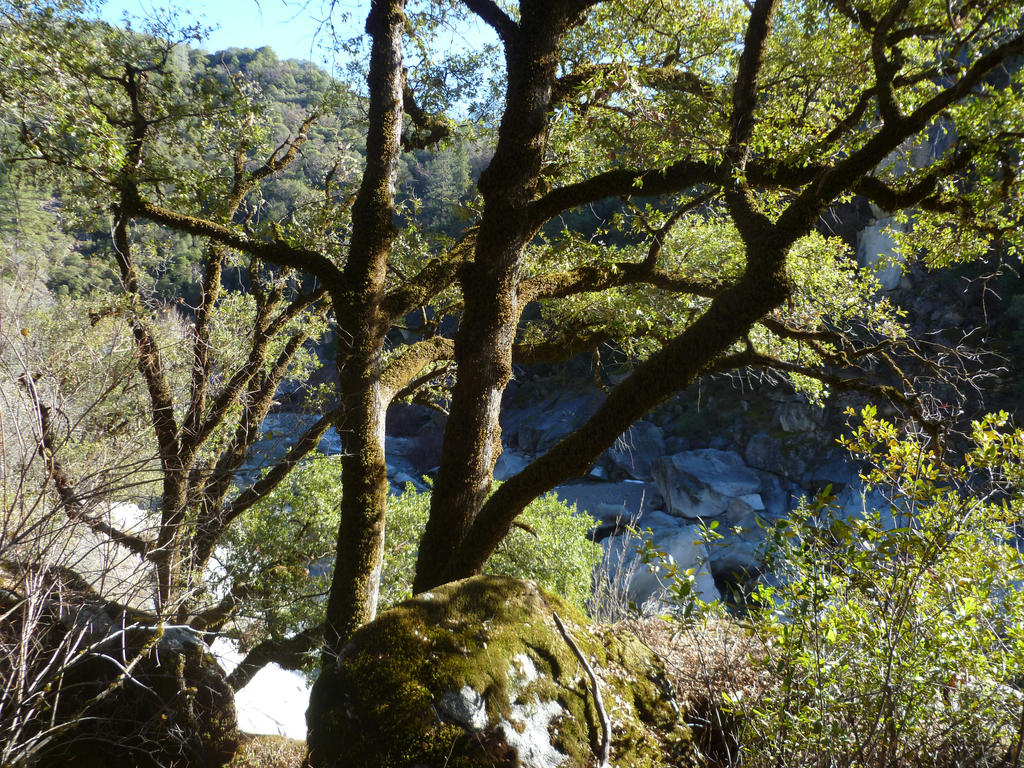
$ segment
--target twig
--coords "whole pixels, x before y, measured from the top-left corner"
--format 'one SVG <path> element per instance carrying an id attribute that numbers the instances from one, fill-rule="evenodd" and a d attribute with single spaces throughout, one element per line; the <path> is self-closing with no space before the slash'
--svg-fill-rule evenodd
<path id="1" fill-rule="evenodd" d="M 592 684 L 595 706 L 602 726 L 602 741 L 599 756 L 599 763 L 597 768 L 609 768 L 611 725 L 603 704 L 598 678 L 583 654 L 568 632 L 565 626 L 557 613 L 553 613 L 554 620 L 559 630 L 569 646 L 586 671 Z"/>
<path id="2" fill-rule="evenodd" d="M 1022 746 L 1024 746 L 1024 704 L 1023 702 L 1021 712 L 1017 743 L 1014 752 L 1014 757 L 1013 768 L 1019 768 L 1021 763 L 1021 756 Z"/>

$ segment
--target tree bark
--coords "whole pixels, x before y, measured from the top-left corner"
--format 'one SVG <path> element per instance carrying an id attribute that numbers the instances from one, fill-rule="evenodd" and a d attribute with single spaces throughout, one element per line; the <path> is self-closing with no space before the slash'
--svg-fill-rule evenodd
<path id="1" fill-rule="evenodd" d="M 506 104 L 495 153 L 478 185 L 485 204 L 474 251 L 474 260 L 460 274 L 465 308 L 455 343 L 455 358 L 458 372 L 442 448 L 441 467 L 434 486 L 430 515 L 420 545 L 413 591 L 418 592 L 437 584 L 467 534 L 475 516 L 490 491 L 493 468 L 501 451 L 499 418 L 501 398 L 511 375 L 512 349 L 521 312 L 518 289 L 523 251 L 539 227 L 530 210 L 544 158 L 560 41 L 582 9 L 570 3 L 523 3 L 518 26 L 505 19 L 503 30 L 507 75 Z"/>
<path id="2" fill-rule="evenodd" d="M 338 430 L 343 442 L 342 475 L 343 489 L 336 567 L 328 602 L 325 629 L 325 649 L 335 654 L 358 626 L 374 618 L 382 557 L 387 483 L 384 450 L 384 423 L 386 406 L 381 395 L 381 358 L 387 323 L 381 311 L 388 253 L 395 233 L 394 200 L 403 113 L 402 37 L 404 29 L 404 0 L 374 0 L 368 17 L 367 29 L 373 38 L 369 76 L 370 103 L 367 142 L 367 165 L 353 209 L 352 241 L 343 277 L 344 290 L 332 292 L 340 339 L 338 356 L 339 384 L 343 414 Z"/>
<path id="3" fill-rule="evenodd" d="M 329 711 L 334 665 L 352 632 L 375 617 L 383 556 L 386 505 L 388 489 L 384 449 L 386 402 L 381 381 L 383 340 L 390 323 L 382 309 L 387 259 L 395 233 L 394 200 L 403 116 L 402 40 L 404 29 L 404 0 L 373 0 L 366 25 L 372 40 L 368 82 L 370 95 L 367 164 L 353 208 L 352 238 L 340 288 L 330 291 L 338 325 L 339 346 L 338 355 L 340 407 L 343 411 L 338 431 L 343 443 L 342 470 L 343 489 L 335 564 L 324 623 L 322 671 L 313 688 L 308 715 L 309 766 L 330 765 L 332 757 L 319 746 L 331 726 L 325 719 Z"/>

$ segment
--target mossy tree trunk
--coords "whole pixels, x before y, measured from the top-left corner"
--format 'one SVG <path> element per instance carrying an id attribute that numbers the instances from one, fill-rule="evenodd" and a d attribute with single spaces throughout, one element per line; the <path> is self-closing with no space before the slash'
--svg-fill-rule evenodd
<path id="1" fill-rule="evenodd" d="M 340 291 L 332 293 L 338 325 L 339 394 L 344 415 L 338 429 L 343 442 L 341 515 L 335 569 L 325 618 L 325 648 L 328 655 L 337 652 L 350 633 L 375 615 L 383 550 L 386 499 L 388 490 L 384 450 L 385 415 L 388 403 L 382 397 L 381 368 L 384 337 L 391 323 L 382 310 L 387 259 L 395 232 L 394 196 L 401 145 L 403 102 L 402 38 L 404 30 L 404 0 L 373 0 L 366 26 L 373 39 L 368 81 L 370 96 L 366 153 L 367 163 L 353 208 L 352 237 Z"/>
<path id="2" fill-rule="evenodd" d="M 419 550 L 414 588 L 416 592 L 440 584 L 491 487 L 493 468 L 502 450 L 499 421 L 501 399 L 512 371 L 512 350 L 522 309 L 519 299 L 520 272 L 525 248 L 541 225 L 531 214 L 545 152 L 561 39 L 593 0 L 529 0 L 520 4 L 521 18 L 516 24 L 496 7 L 477 4 L 504 43 L 507 76 L 506 103 L 495 152 L 478 185 L 485 203 L 472 262 L 460 274 L 464 309 L 454 349 L 458 372 L 443 443 L 441 464 L 432 497 L 431 512 Z"/>

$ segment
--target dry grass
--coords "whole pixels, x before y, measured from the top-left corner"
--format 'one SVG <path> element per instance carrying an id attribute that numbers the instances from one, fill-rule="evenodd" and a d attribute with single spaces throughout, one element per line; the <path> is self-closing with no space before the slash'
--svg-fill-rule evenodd
<path id="1" fill-rule="evenodd" d="M 764 658 L 765 649 L 760 640 L 734 621 L 715 616 L 707 616 L 688 624 L 673 623 L 657 617 L 637 617 L 620 622 L 663 660 L 669 680 L 684 718 L 693 731 L 695 742 L 709 765 L 731 765 L 736 763 L 739 731 L 742 725 L 736 712 L 765 694 L 773 684 L 763 665 L 756 662 Z"/>
<path id="2" fill-rule="evenodd" d="M 305 754 L 306 746 L 304 741 L 289 739 L 283 736 L 248 734 L 243 734 L 240 748 L 227 768 L 301 768 Z"/>

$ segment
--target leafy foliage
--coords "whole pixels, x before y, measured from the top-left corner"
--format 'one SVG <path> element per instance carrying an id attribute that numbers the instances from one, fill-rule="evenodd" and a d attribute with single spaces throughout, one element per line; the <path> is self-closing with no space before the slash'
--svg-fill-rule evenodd
<path id="1" fill-rule="evenodd" d="M 240 615 L 240 638 L 247 647 L 268 637 L 283 637 L 318 625 L 322 620 L 338 524 L 339 457 L 316 454 L 307 457 L 287 478 L 230 531 L 222 556 L 225 573 L 249 585 Z M 487 564 L 486 573 L 533 580 L 580 608 L 590 596 L 592 574 L 601 557 L 601 548 L 588 539 L 594 520 L 550 494 L 534 502 L 521 517 L 524 528 L 517 528 L 506 538 Z M 418 543 L 429 513 L 430 493 L 417 491 L 411 484 L 403 493 L 391 497 L 380 596 L 382 610 L 410 597 Z"/>
<path id="2" fill-rule="evenodd" d="M 916 436 L 904 434 L 869 408 L 863 412 L 863 422 L 845 442 L 850 450 L 872 462 L 866 479 L 889 495 L 890 507 L 855 518 L 838 518 L 825 497 L 775 530 L 774 586 L 762 586 L 750 621 L 765 643 L 764 669 L 776 680 L 771 692 L 757 703 L 732 702 L 747 717 L 740 743 L 754 765 L 995 765 L 1019 746 L 1021 697 L 1016 671 L 1024 658 L 1024 597 L 1018 587 L 1024 570 L 1014 531 L 1020 520 L 1024 432 L 1008 429 L 1006 414 L 988 416 L 973 425 L 973 447 L 953 466 Z"/>

